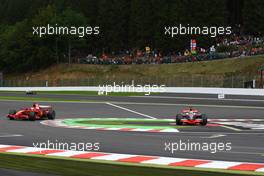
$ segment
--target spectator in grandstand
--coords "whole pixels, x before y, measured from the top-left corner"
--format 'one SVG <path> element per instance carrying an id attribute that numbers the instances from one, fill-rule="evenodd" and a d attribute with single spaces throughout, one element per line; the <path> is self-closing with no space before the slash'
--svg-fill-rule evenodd
<path id="1" fill-rule="evenodd" d="M 184 56 L 190 56 L 191 54 L 189 50 L 187 48 L 184 53 Z"/>
<path id="2" fill-rule="evenodd" d="M 215 56 L 216 50 L 214 45 L 213 44 L 210 48 L 210 52 L 209 55 L 210 59 L 215 59 Z"/>

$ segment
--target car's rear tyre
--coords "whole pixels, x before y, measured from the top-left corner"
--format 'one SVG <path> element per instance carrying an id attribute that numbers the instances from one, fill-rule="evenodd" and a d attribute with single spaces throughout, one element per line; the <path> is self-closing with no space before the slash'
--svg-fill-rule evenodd
<path id="1" fill-rule="evenodd" d="M 56 114 L 54 110 L 52 110 L 48 112 L 47 116 L 49 120 L 54 120 L 56 115 Z"/>
<path id="2" fill-rule="evenodd" d="M 200 123 L 202 126 L 206 126 L 208 121 L 206 116 L 207 115 L 203 114 L 201 116 L 202 121 Z"/>
<path id="3" fill-rule="evenodd" d="M 30 112 L 29 115 L 29 120 L 31 121 L 35 121 L 36 120 L 36 116 L 35 112 Z"/>
<path id="4" fill-rule="evenodd" d="M 183 122 L 181 121 L 182 119 L 182 115 L 181 114 L 177 114 L 176 117 L 176 125 L 183 125 Z"/>

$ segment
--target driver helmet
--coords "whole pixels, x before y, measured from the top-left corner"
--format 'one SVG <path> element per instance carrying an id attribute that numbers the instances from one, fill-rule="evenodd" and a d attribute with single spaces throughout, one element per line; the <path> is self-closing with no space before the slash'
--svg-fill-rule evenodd
<path id="1" fill-rule="evenodd" d="M 34 103 L 33 106 L 33 108 L 39 108 L 39 105 L 36 103 Z"/>

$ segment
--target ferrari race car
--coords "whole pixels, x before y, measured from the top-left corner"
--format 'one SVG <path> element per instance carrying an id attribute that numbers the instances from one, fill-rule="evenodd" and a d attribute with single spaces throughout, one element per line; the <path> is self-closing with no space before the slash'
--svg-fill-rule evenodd
<path id="1" fill-rule="evenodd" d="M 55 112 L 51 106 L 44 106 L 36 104 L 33 104 L 33 106 L 29 108 L 25 108 L 18 111 L 14 110 L 10 110 L 8 115 L 6 116 L 11 120 L 16 120 L 14 119 L 23 120 L 29 120 L 33 121 L 39 119 L 45 119 L 54 120 L 56 115 Z"/>
<path id="2" fill-rule="evenodd" d="M 181 125 L 185 124 L 190 125 L 200 125 L 205 126 L 207 123 L 207 118 L 205 114 L 201 114 L 198 110 L 190 107 L 191 108 L 188 108 L 181 110 L 181 113 L 176 115 L 176 125 Z"/>

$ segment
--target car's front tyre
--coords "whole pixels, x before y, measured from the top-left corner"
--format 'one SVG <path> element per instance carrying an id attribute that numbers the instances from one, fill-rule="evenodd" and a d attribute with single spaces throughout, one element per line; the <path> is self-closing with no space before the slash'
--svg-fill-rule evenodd
<path id="1" fill-rule="evenodd" d="M 47 116 L 49 120 L 54 120 L 56 115 L 56 114 L 54 110 L 52 110 L 48 112 Z"/>
<path id="2" fill-rule="evenodd" d="M 176 125 L 183 125 L 183 122 L 181 121 L 182 119 L 182 115 L 181 114 L 177 114 L 176 117 Z"/>
<path id="3" fill-rule="evenodd" d="M 205 114 L 202 114 L 201 117 L 202 121 L 199 123 L 203 126 L 206 126 L 208 122 L 207 118 Z"/>

